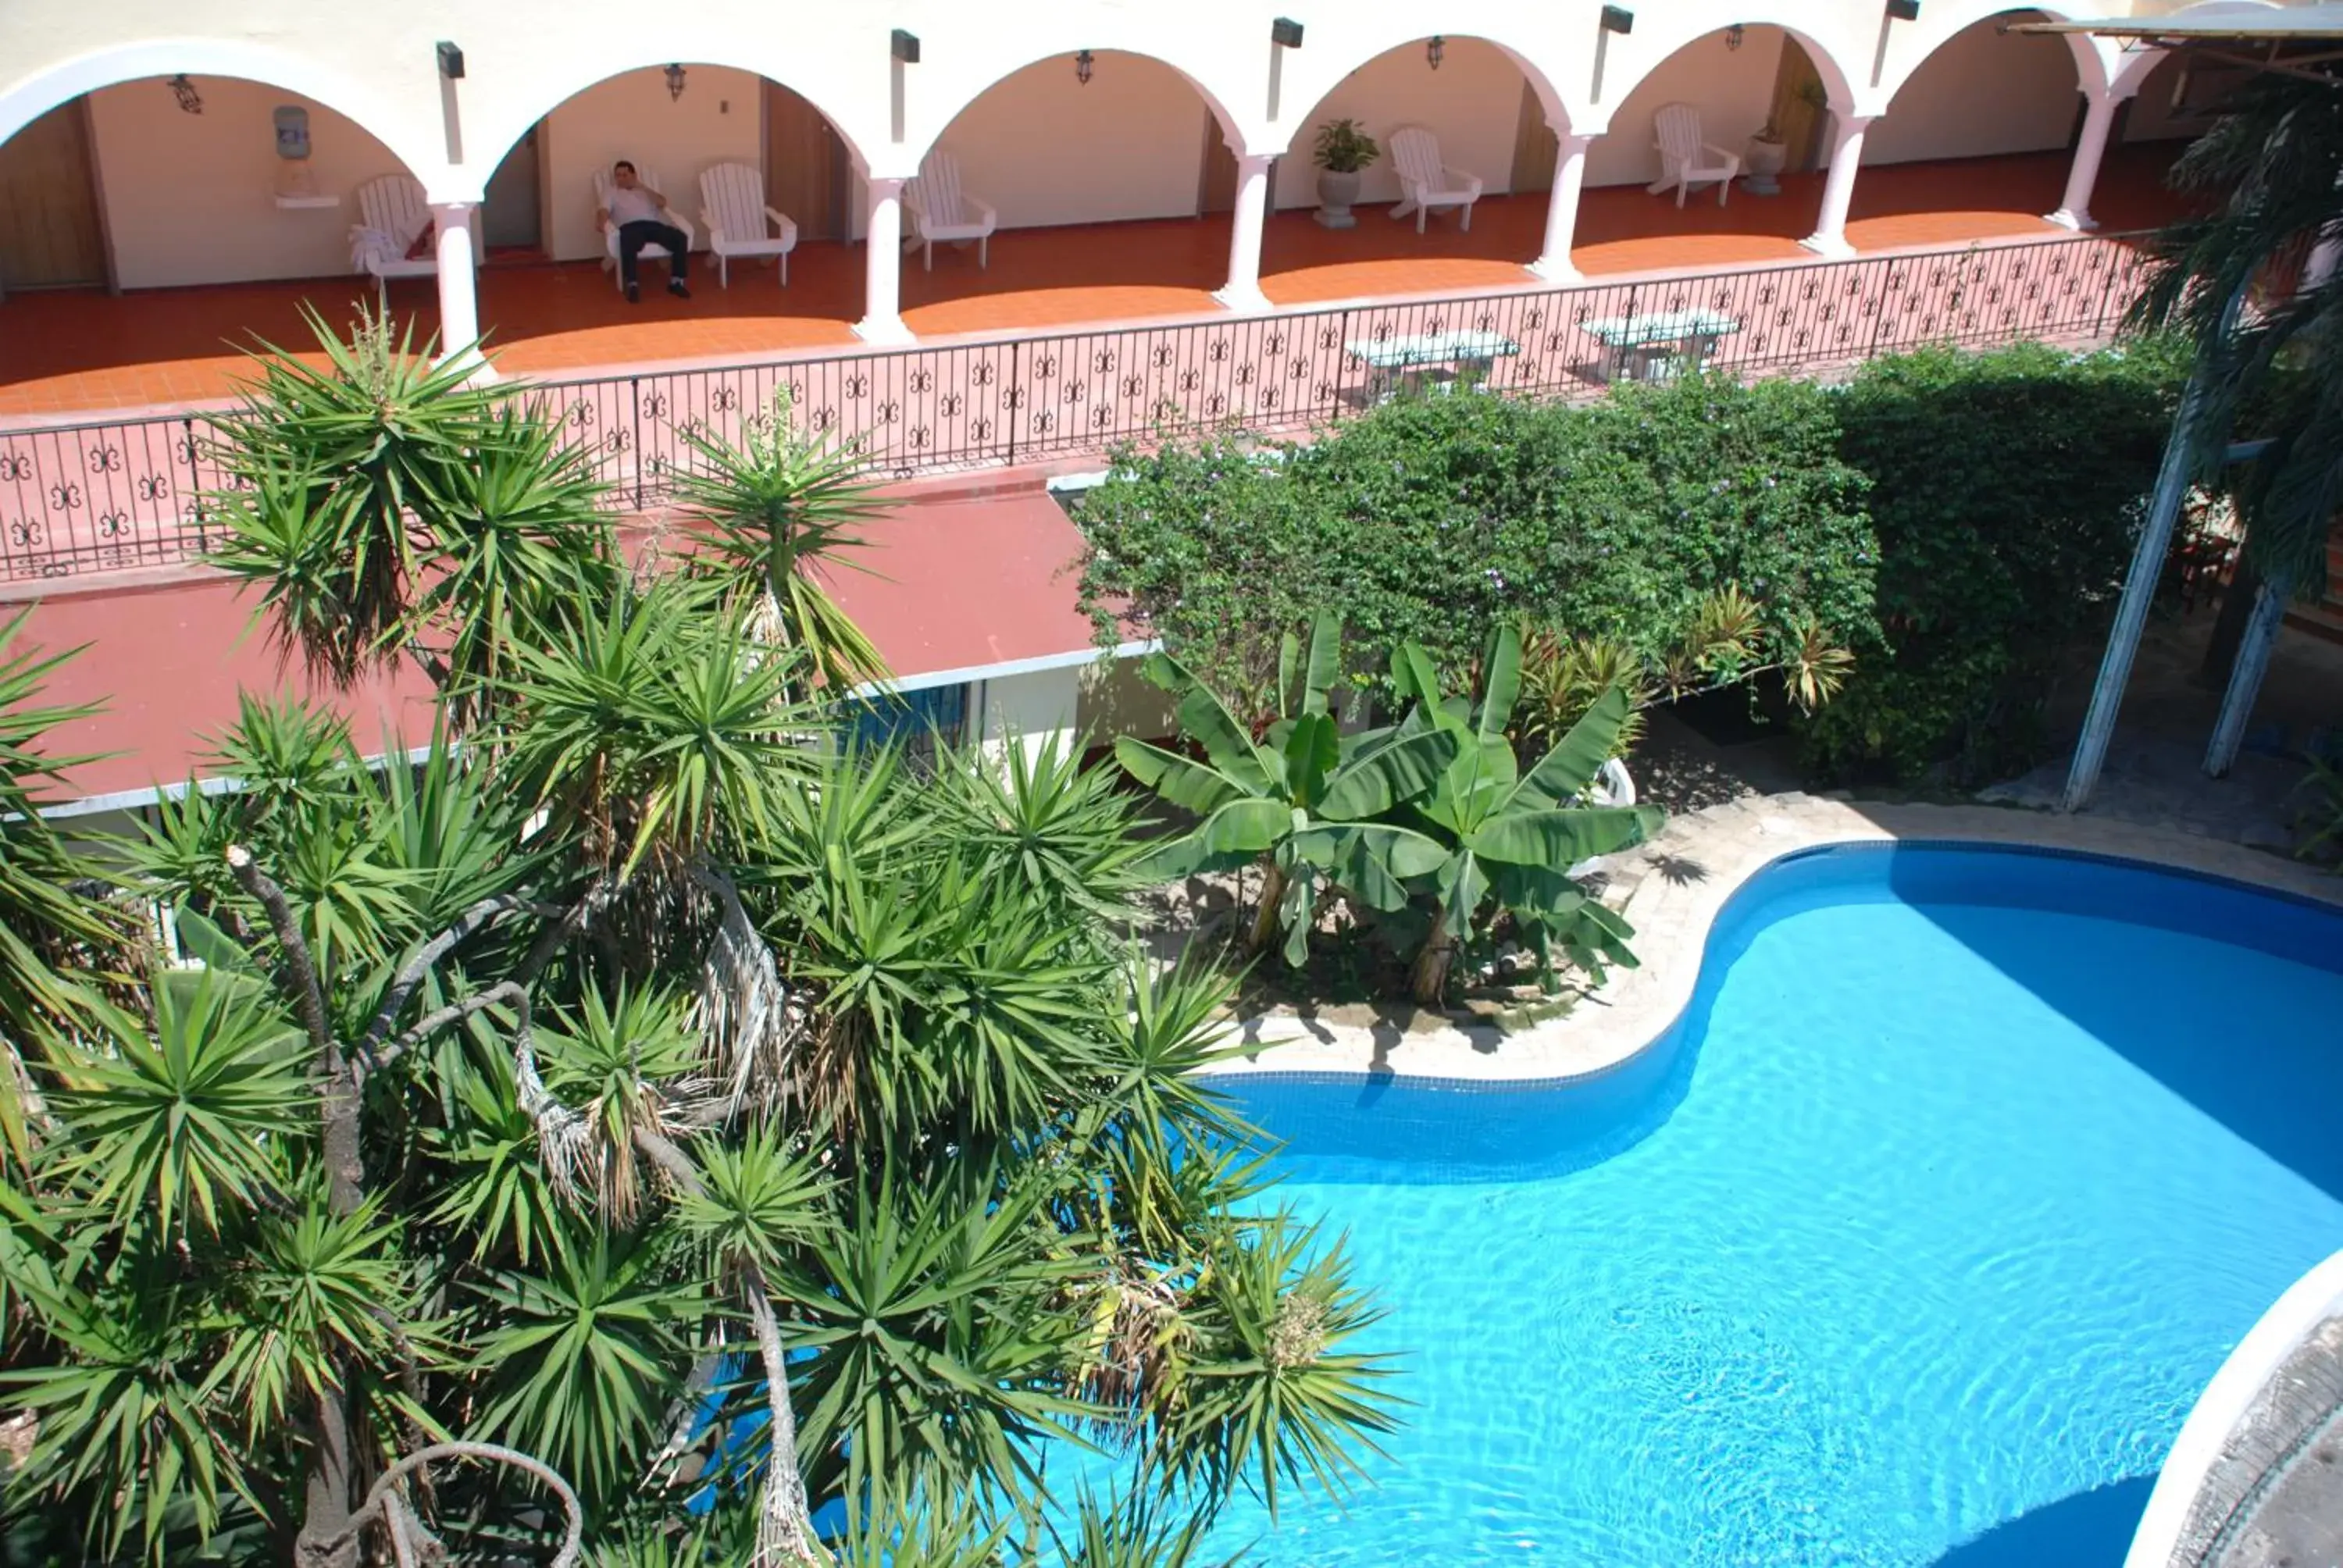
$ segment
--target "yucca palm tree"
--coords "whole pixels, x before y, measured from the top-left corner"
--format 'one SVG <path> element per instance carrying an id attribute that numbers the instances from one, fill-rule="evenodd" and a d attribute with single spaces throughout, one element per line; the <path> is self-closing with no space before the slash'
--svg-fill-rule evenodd
<path id="1" fill-rule="evenodd" d="M 49 733 L 94 714 L 93 707 L 40 704 L 46 678 L 74 655 L 19 650 L 30 611 L 22 611 L 0 624 L 0 1174 L 30 1162 L 31 1068 L 60 1026 L 75 1015 L 85 998 L 85 972 L 91 964 L 106 962 L 126 937 L 126 924 L 114 910 L 76 890 L 94 871 L 40 813 L 63 770 L 92 759 L 51 753 Z"/>
<path id="2" fill-rule="evenodd" d="M 862 530 L 884 511 L 853 450 L 798 431 L 785 391 L 761 415 L 744 421 L 739 444 L 728 443 L 698 423 L 681 427 L 682 437 L 699 460 L 678 467 L 672 480 L 676 506 L 703 530 L 693 560 L 716 565 L 731 595 L 750 609 L 749 629 L 760 641 L 798 650 L 803 678 L 834 696 L 889 677 L 883 657 L 840 608 L 821 579 L 826 573 L 865 568 L 852 558 L 868 545 Z"/>

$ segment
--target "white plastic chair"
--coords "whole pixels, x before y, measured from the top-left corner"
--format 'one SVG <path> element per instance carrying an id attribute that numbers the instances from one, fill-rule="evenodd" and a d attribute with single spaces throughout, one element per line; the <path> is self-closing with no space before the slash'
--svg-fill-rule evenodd
<path id="1" fill-rule="evenodd" d="M 1662 176 L 1647 188 L 1649 194 L 1661 194 L 1674 186 L 1676 205 L 1681 209 L 1692 184 L 1716 181 L 1718 206 L 1725 206 L 1732 180 L 1739 174 L 1740 156 L 1703 140 L 1700 114 L 1693 106 L 1678 103 L 1661 106 L 1655 116 L 1655 145 L 1661 155 Z"/>
<path id="2" fill-rule="evenodd" d="M 1426 213 L 1436 208 L 1461 207 L 1463 230 L 1469 231 L 1473 206 L 1484 188 L 1481 176 L 1443 164 L 1437 137 L 1420 127 L 1397 130 L 1389 139 L 1404 198 L 1391 210 L 1394 220 L 1414 213 L 1418 233 L 1424 232 Z"/>
<path id="3" fill-rule="evenodd" d="M 438 269 L 433 254 L 409 260 L 406 253 L 433 220 L 422 184 L 408 175 L 395 174 L 379 176 L 362 185 L 357 192 L 363 225 L 351 232 L 354 269 L 373 275 L 385 299 L 389 278 L 435 276 Z"/>
<path id="4" fill-rule="evenodd" d="M 788 256 L 799 240 L 798 226 L 790 217 L 764 203 L 762 178 L 755 168 L 736 162 L 712 165 L 699 176 L 702 200 L 701 221 L 707 229 L 709 247 L 718 261 L 721 286 L 729 288 L 729 259 L 733 256 L 778 258 L 780 285 L 788 286 Z"/>
<path id="5" fill-rule="evenodd" d="M 930 152 L 921 162 L 920 176 L 906 185 L 903 200 L 915 219 L 915 230 L 904 239 L 904 249 L 923 248 L 923 267 L 931 271 L 934 243 L 977 240 L 980 270 L 989 265 L 989 237 L 998 225 L 996 208 L 964 190 L 955 157 L 940 148 Z"/>
<path id="6" fill-rule="evenodd" d="M 619 244 L 618 225 L 607 219 L 602 223 L 607 252 L 606 264 L 612 270 L 615 286 L 624 289 L 623 272 L 619 266 Z M 594 180 L 598 209 L 607 209 L 613 188 L 609 169 L 596 169 Z M 669 208 L 665 215 L 666 220 L 684 234 L 687 251 L 692 246 L 696 232 L 690 222 L 680 213 Z M 664 196 L 664 185 L 654 172 L 637 167 L 638 185 Z M 672 259 L 667 248 L 655 243 L 644 246 L 639 256 L 648 258 Z"/>

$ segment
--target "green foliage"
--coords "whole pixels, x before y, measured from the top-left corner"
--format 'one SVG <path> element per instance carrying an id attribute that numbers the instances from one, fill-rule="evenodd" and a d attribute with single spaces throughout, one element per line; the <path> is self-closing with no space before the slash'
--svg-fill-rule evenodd
<path id="1" fill-rule="evenodd" d="M 857 567 L 852 554 L 868 546 L 861 530 L 884 512 L 852 447 L 833 447 L 796 431 L 786 393 L 778 393 L 766 414 L 745 422 L 739 446 L 728 445 L 699 424 L 685 424 L 680 434 L 700 461 L 679 467 L 672 481 L 677 506 L 707 532 L 698 561 L 714 564 L 751 613 L 750 624 L 759 640 L 797 651 L 806 674 L 834 693 L 889 678 L 879 650 L 841 609 L 821 580 L 821 573 Z"/>
<path id="2" fill-rule="evenodd" d="M 1116 755 L 1136 779 L 1201 819 L 1185 835 L 1161 842 L 1143 865 L 1158 876 L 1187 876 L 1262 861 L 1265 873 L 1252 945 L 1282 927 L 1290 965 L 1304 961 L 1323 884 L 1380 917 L 1401 944 L 1418 948 L 1415 996 L 1426 1004 L 1441 999 L 1454 947 L 1484 928 L 1493 908 L 1507 913 L 1550 977 L 1555 945 L 1585 968 L 1632 960 L 1624 922 L 1584 895 L 1568 874 L 1574 864 L 1636 843 L 1658 827 L 1657 810 L 1584 803 L 1597 771 L 1618 750 L 1630 711 L 1626 692 L 1611 687 L 1526 769 L 1516 758 L 1513 730 L 1522 689 L 1523 644 L 1517 628 L 1501 625 L 1483 653 L 1481 698 L 1444 696 L 1430 654 L 1411 641 L 1393 654 L 1388 687 L 1407 708 L 1397 726 L 1342 736 L 1329 708 L 1327 683 L 1340 663 L 1341 628 L 1330 614 L 1314 627 L 1298 711 L 1270 725 L 1264 742 L 1252 739 L 1208 686 L 1170 655 L 1154 655 L 1150 671 L 1178 696 L 1182 733 L 1206 753 L 1204 761 L 1124 737 Z M 1290 637 L 1280 668 L 1300 668 Z"/>
<path id="3" fill-rule="evenodd" d="M 361 313 L 347 341 L 305 306 L 323 367 L 265 346 L 214 454 L 231 482 L 205 501 L 226 538 L 212 550 L 214 563 L 260 588 L 260 611 L 273 643 L 345 686 L 368 666 L 409 652 L 451 697 L 451 717 L 468 718 L 511 652 L 578 592 L 606 579 L 615 557 L 586 454 L 561 442 L 558 426 L 514 410 L 504 389 L 477 385 L 463 356 L 438 362 L 385 318 Z"/>
<path id="4" fill-rule="evenodd" d="M 1354 118 L 1342 117 L 1321 123 L 1315 129 L 1311 148 L 1313 166 L 1332 173 L 1355 173 L 1369 167 L 1381 157 L 1381 148 Z"/>
<path id="5" fill-rule="evenodd" d="M 118 974 L 96 967 L 120 923 L 34 815 L 44 732 L 73 717 L 33 706 L 45 662 L 0 661 L 0 891 L 11 973 L 46 990 L 11 1040 L 47 1115 L 16 1121 L 15 1181 L 0 1181 L 0 1399 L 38 1417 L 33 1459 L 5 1481 L 8 1518 L 88 1527 L 85 1561 L 278 1563 L 344 1533 L 357 1486 L 430 1440 L 498 1441 L 556 1467 L 583 1500 L 595 1560 L 652 1568 L 796 1561 L 813 1506 L 851 1502 L 845 1562 L 990 1563 L 1015 1525 L 1037 1539 L 1046 1447 L 1073 1430 L 1132 1454 L 1134 1497 L 1180 1499 L 1104 1524 L 1113 1563 L 1178 1562 L 1229 1494 L 1351 1474 L 1354 1445 L 1391 1422 L 1381 1367 L 1344 1342 L 1368 1316 L 1334 1248 L 1261 1220 L 1268 1175 L 1197 1070 L 1218 1058 L 1229 978 L 1198 960 L 1156 970 L 1130 940 L 1144 847 L 1133 799 L 1065 749 L 941 754 L 916 777 L 895 753 L 834 753 L 802 699 L 845 669 L 760 624 L 784 528 L 799 567 L 845 540 L 857 492 L 823 460 L 752 446 L 733 480 L 762 486 L 759 512 L 699 568 L 640 580 L 622 570 L 558 447 L 522 415 L 486 421 L 468 391 L 376 328 L 316 371 L 270 364 L 234 436 L 253 478 L 233 549 L 279 640 L 345 676 L 397 646 L 419 648 L 440 680 L 437 724 L 422 757 L 367 759 L 345 724 L 303 703 L 248 699 L 206 764 L 236 784 L 166 801 L 120 857 L 119 879 L 165 908 L 195 969 Z M 461 1560 L 538 1558 L 565 1523 L 492 1466 L 442 1466 L 407 1498 Z M 712 1488 L 717 1514 L 696 1525 L 689 1500 Z"/>
<path id="6" fill-rule="evenodd" d="M 1736 587 L 1757 610 L 1749 642 L 1754 663 L 1780 665 L 1813 628 L 1833 646 L 1864 648 L 1875 636 L 1871 609 L 1875 548 L 1861 508 L 1864 477 L 1841 459 L 1832 397 L 1809 384 L 1689 377 L 1665 387 L 1624 386 L 1589 407 L 1477 396 L 1396 401 L 1322 434 L 1312 444 L 1260 455 L 1232 442 L 1119 454 L 1113 477 L 1085 497 L 1077 518 L 1091 543 L 1083 589 L 1106 640 L 1152 633 L 1247 718 L 1272 710 L 1280 635 L 1332 608 L 1351 631 L 1341 682 L 1391 697 L 1380 679 L 1390 650 L 1414 641 L 1451 679 L 1464 676 L 1497 626 L 1526 619 L 1573 637 L 1616 638 L 1644 661 L 1660 662 L 1686 643 L 1716 593 Z"/>
<path id="7" fill-rule="evenodd" d="M 2159 461 L 2179 376 L 2169 348 L 2150 343 L 2117 352 L 2076 356 L 2029 345 L 1977 356 L 1940 349 L 1870 362 L 1837 397 L 1845 457 L 1870 477 L 1870 513 L 1880 541 L 1877 608 L 1885 653 L 1865 652 L 1841 695 L 1805 724 L 1810 761 L 1823 777 L 1911 780 L 1940 764 L 1955 783 L 1980 783 L 2021 770 L 2038 757 L 2043 709 L 2058 655 L 2101 625 L 2128 563 L 2131 537 Z"/>

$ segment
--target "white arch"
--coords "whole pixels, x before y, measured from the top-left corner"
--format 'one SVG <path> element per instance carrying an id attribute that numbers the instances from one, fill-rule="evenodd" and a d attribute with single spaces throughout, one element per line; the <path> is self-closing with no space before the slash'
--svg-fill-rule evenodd
<path id="1" fill-rule="evenodd" d="M 1940 15 L 1955 18 L 1949 26 L 1935 13 L 1925 13 L 1926 18 L 1916 29 L 1916 47 L 1898 53 L 1903 67 L 1891 77 L 1884 75 L 1878 91 L 1882 112 L 1937 52 L 1958 35 L 1986 21 L 2009 21 L 2037 15 L 2054 20 L 2071 20 L 2079 14 L 2075 7 L 2058 4 L 2035 4 L 1965 15 L 1948 11 Z M 2062 35 L 2076 65 L 2077 90 L 2095 99 L 2109 90 L 2116 56 L 2121 52 L 2112 42 L 2084 34 Z"/>
<path id="2" fill-rule="evenodd" d="M 387 147 L 427 188 L 444 180 L 447 166 L 445 147 L 402 126 L 376 95 L 339 71 L 303 55 L 228 39 L 186 38 L 125 45 L 76 56 L 0 92 L 0 141 L 5 141 L 38 117 L 84 94 L 128 82 L 181 75 L 243 79 L 300 94 L 349 119 Z"/>
<path id="3" fill-rule="evenodd" d="M 1703 22 L 1640 57 L 1645 61 L 1640 70 L 1606 78 L 1603 87 L 1604 120 L 1606 126 L 1611 113 L 1679 52 L 1733 25 L 1774 26 L 1796 40 L 1815 64 L 1834 113 L 1844 116 L 1858 112 L 1861 102 L 1854 85 L 1855 77 L 1835 48 L 1810 27 L 1811 13 L 1801 16 L 1795 5 L 1763 4 L 1743 7 L 1726 20 Z"/>
<path id="4" fill-rule="evenodd" d="M 1321 72 L 1314 83 L 1317 90 L 1299 114 L 1292 111 L 1290 105 L 1299 101 L 1297 94 L 1281 112 L 1279 126 L 1287 130 L 1287 142 L 1312 120 L 1319 109 L 1346 78 L 1378 60 L 1403 49 L 1420 48 L 1436 35 L 1430 31 L 1417 31 L 1370 47 L 1363 55 L 1353 51 L 1339 57 L 1332 72 Z M 1580 117 L 1531 50 L 1484 31 L 1463 28 L 1440 33 L 1448 40 L 1466 39 L 1488 45 L 1505 56 L 1520 71 L 1538 98 L 1550 124 L 1566 135 Z M 1412 19 L 1399 26 L 1385 30 L 1386 35 L 1422 25 L 1419 19 Z M 1287 143 L 1281 143 L 1275 150 L 1282 152 Z"/>
<path id="5" fill-rule="evenodd" d="M 923 135 L 907 133 L 902 145 L 911 152 L 910 168 L 918 165 L 966 111 L 999 85 L 1031 67 L 1062 56 L 1071 59 L 1076 49 L 1053 49 L 1033 52 L 1018 51 L 1024 56 L 1006 69 L 990 69 L 979 86 L 950 104 L 950 109 L 921 116 L 921 124 L 934 126 Z M 1118 54 L 1143 59 L 1171 70 L 1191 87 L 1215 118 L 1231 147 L 1241 156 L 1252 150 L 1247 126 L 1228 103 L 1196 73 L 1151 47 L 1096 39 L 1083 45 L 1094 55 Z"/>
<path id="6" fill-rule="evenodd" d="M 576 96 L 613 78 L 643 70 L 661 70 L 670 63 L 744 71 L 798 93 L 822 114 L 859 166 L 865 157 L 865 138 L 829 104 L 777 70 L 735 51 L 700 49 L 644 57 L 648 50 L 640 39 L 619 35 L 580 67 L 573 58 L 561 81 L 536 93 L 507 94 L 498 100 L 501 110 L 467 118 L 465 166 L 473 184 L 481 183 L 533 126 Z"/>

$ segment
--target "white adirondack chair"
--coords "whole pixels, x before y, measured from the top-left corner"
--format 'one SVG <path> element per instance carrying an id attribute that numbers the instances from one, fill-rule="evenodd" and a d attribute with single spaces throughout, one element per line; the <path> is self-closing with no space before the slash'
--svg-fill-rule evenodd
<path id="1" fill-rule="evenodd" d="M 779 284 L 788 286 L 788 256 L 798 242 L 799 227 L 789 216 L 765 204 L 763 180 L 756 169 L 741 163 L 723 163 L 710 166 L 699 176 L 702 198 L 701 221 L 707 229 L 710 249 L 718 260 L 720 284 L 729 289 L 729 259 L 733 256 L 778 258 Z"/>
<path id="2" fill-rule="evenodd" d="M 1703 140 L 1700 112 L 1692 106 L 1677 103 L 1661 106 L 1655 116 L 1655 143 L 1661 156 L 1662 177 L 1647 187 L 1649 194 L 1661 194 L 1674 186 L 1676 205 L 1681 209 L 1689 187 L 1697 182 L 1716 181 L 1718 206 L 1725 206 L 1731 185 L 1740 169 L 1740 156 Z"/>
<path id="3" fill-rule="evenodd" d="M 422 184 L 407 174 L 381 176 L 362 185 L 357 193 L 363 223 L 351 233 L 354 269 L 373 275 L 386 301 L 387 282 L 392 278 L 434 276 L 439 268 L 432 254 L 410 260 L 406 254 L 433 219 Z"/>
<path id="4" fill-rule="evenodd" d="M 940 148 L 930 152 L 921 162 L 920 176 L 906 185 L 903 200 L 914 217 L 916 227 L 904 238 L 905 250 L 918 246 L 923 249 L 923 266 L 931 271 L 934 243 L 977 240 L 980 269 L 988 266 L 989 237 L 997 226 L 997 209 L 964 189 L 955 157 Z"/>
<path id="5" fill-rule="evenodd" d="M 607 252 L 606 265 L 611 269 L 616 287 L 624 289 L 623 275 L 619 266 L 619 237 L 617 224 L 606 220 L 602 225 Z M 613 188 L 609 169 L 600 168 L 595 171 L 594 182 L 598 209 L 606 209 Z M 687 250 L 691 247 L 696 233 L 689 220 L 670 206 L 666 219 L 685 235 Z M 665 195 L 665 186 L 655 172 L 638 166 L 637 182 L 648 189 Z M 669 259 L 669 253 L 663 246 L 647 244 L 639 255 L 648 258 Z"/>
<path id="6" fill-rule="evenodd" d="M 1462 207 L 1462 228 L 1469 232 L 1473 207 L 1484 186 L 1481 176 L 1443 164 L 1437 137 L 1423 128 L 1406 128 L 1393 132 L 1389 141 L 1404 198 L 1391 210 L 1394 220 L 1414 214 L 1418 233 L 1424 232 L 1426 213 L 1437 208 Z"/>

